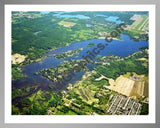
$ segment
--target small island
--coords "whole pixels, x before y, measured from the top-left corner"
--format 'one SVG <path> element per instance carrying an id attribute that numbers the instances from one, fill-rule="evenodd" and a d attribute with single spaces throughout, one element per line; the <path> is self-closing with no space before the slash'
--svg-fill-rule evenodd
<path id="1" fill-rule="evenodd" d="M 97 44 L 93 43 L 90 42 L 87 47 L 91 47 L 96 45 Z"/>
<path id="2" fill-rule="evenodd" d="M 80 54 L 78 53 L 84 49 L 82 48 L 78 48 L 80 49 L 65 51 L 67 52 L 63 52 L 60 54 L 56 54 L 53 56 L 57 59 L 63 59 L 69 57 L 71 57 L 76 54 L 76 55 Z"/>
<path id="3" fill-rule="evenodd" d="M 69 75 L 71 74 L 69 73 L 73 70 L 75 72 L 77 71 L 72 69 L 74 68 L 73 67 L 78 65 L 80 62 L 85 61 L 83 60 L 71 60 L 69 61 L 64 61 L 64 63 L 59 65 L 60 66 L 55 67 L 47 68 L 49 69 L 45 68 L 41 69 L 36 72 L 35 71 L 35 75 L 41 74 L 42 76 L 53 82 L 59 81 L 58 80 L 58 79 L 62 79 L 62 77 L 64 74 L 65 73 Z M 88 69 L 87 66 L 84 66 L 82 69 L 81 67 L 79 71 L 87 70 Z"/>

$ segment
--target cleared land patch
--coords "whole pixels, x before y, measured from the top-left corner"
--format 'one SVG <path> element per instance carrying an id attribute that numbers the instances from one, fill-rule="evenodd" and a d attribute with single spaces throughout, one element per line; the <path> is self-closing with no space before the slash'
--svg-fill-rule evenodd
<path id="1" fill-rule="evenodd" d="M 62 25 L 65 27 L 70 27 L 75 25 L 76 23 L 73 22 L 61 21 L 57 24 Z"/>
<path id="2" fill-rule="evenodd" d="M 134 16 L 129 19 L 132 20 L 139 20 L 137 19 L 141 18 L 141 16 L 136 14 Z"/>
<path id="3" fill-rule="evenodd" d="M 116 80 L 112 79 L 113 78 L 108 78 L 102 75 L 101 76 L 101 77 L 95 79 L 95 81 L 100 81 L 102 79 L 108 79 L 109 81 L 110 86 L 108 86 L 104 85 L 104 87 L 127 96 L 136 96 L 137 99 L 140 96 L 147 96 L 148 98 L 148 85 L 147 81 L 143 79 L 144 77 L 144 75 L 138 75 L 134 73 L 132 77 L 130 75 L 132 74 L 128 72 L 127 74 L 119 76 Z"/>
<path id="4" fill-rule="evenodd" d="M 149 61 L 145 58 L 140 58 L 136 60 L 147 61 L 147 62 Z"/>
<path id="5" fill-rule="evenodd" d="M 115 81 L 113 79 L 109 78 L 108 78 L 110 85 L 111 86 L 104 86 L 107 88 L 111 90 L 113 90 L 127 96 L 130 96 L 130 93 L 133 87 L 135 81 L 127 78 L 121 75 L 122 76 L 118 77 Z"/>
<path id="6" fill-rule="evenodd" d="M 12 59 L 11 57 L 12 61 L 13 64 L 18 64 L 24 61 L 27 56 L 26 56 L 19 54 L 15 53 L 17 54 L 12 55 Z"/>

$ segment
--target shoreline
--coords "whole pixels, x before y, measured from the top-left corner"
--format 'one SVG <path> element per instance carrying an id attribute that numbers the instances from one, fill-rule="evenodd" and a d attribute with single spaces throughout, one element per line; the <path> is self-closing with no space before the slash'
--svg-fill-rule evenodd
<path id="1" fill-rule="evenodd" d="M 122 39 L 114 38 L 111 39 L 115 40 L 124 41 Z M 107 37 L 99 37 L 96 39 L 105 39 Z M 107 38 L 110 39 L 112 38 Z"/>

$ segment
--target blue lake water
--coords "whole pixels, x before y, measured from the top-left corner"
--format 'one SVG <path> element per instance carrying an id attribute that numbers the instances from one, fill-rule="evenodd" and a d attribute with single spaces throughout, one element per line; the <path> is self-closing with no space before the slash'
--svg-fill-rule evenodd
<path id="1" fill-rule="evenodd" d="M 107 16 L 102 14 L 98 14 L 95 16 L 104 17 L 109 17 Z"/>
<path id="2" fill-rule="evenodd" d="M 120 18 L 116 16 L 108 16 L 110 17 L 104 19 L 107 21 L 114 22 L 117 24 L 124 23 L 123 21 L 117 20 Z"/>
<path id="3" fill-rule="evenodd" d="M 48 13 L 53 12 L 57 14 L 69 13 L 74 11 L 40 11 L 41 14 L 50 14 Z"/>
<path id="4" fill-rule="evenodd" d="M 83 15 L 73 15 L 65 14 L 61 14 L 57 13 L 59 14 L 53 14 L 53 16 L 56 16 L 58 18 L 72 18 L 85 19 L 90 19 L 90 17 Z"/>
<path id="5" fill-rule="evenodd" d="M 26 66 L 26 68 L 29 67 L 31 73 L 36 71 L 36 69 L 43 68 L 49 68 L 53 66 L 56 66 L 65 60 L 76 59 L 82 59 L 82 56 L 85 56 L 89 54 L 85 52 L 88 51 L 88 50 L 92 52 L 92 48 L 93 49 L 98 46 L 88 47 L 87 47 L 90 42 L 97 44 L 101 43 L 105 45 L 106 41 L 103 39 L 92 39 L 88 40 L 82 41 L 74 43 L 73 43 L 67 46 L 59 48 L 55 50 L 51 51 L 45 54 L 48 55 L 53 55 L 53 56 L 50 56 L 38 63 L 31 63 L 30 65 Z M 100 52 L 99 55 L 105 56 L 106 55 L 114 55 L 123 57 L 133 53 L 139 51 L 139 48 L 143 46 L 148 46 L 148 42 L 142 40 L 138 42 L 136 42 L 132 40 L 130 40 L 130 37 L 126 35 L 122 34 L 121 37 L 123 41 L 115 40 L 112 41 L 109 45 L 105 47 L 105 49 Z M 69 50 L 74 50 L 79 48 L 83 48 L 83 51 L 80 51 L 78 57 L 76 56 L 78 55 L 72 55 L 74 56 L 63 59 L 57 59 L 54 57 L 54 53 L 55 54 L 59 54 L 63 52 L 65 52 Z M 112 52 L 108 53 L 108 50 Z"/>
<path id="6" fill-rule="evenodd" d="M 91 28 L 93 26 L 90 24 L 86 24 L 88 25 L 86 26 Z"/>
<path id="7" fill-rule="evenodd" d="M 75 59 L 82 59 L 82 56 L 85 56 L 89 54 L 85 52 L 88 51 L 88 50 L 93 53 L 92 50 L 98 46 L 88 47 L 87 47 L 90 42 L 97 44 L 101 43 L 105 45 L 107 42 L 106 43 L 105 39 L 89 39 L 91 40 L 87 40 L 73 43 L 67 46 L 62 47 L 52 51 L 49 52 L 45 54 L 48 55 L 53 55 L 48 57 L 41 61 L 42 62 L 32 63 L 24 67 L 24 69 L 22 73 L 26 75 L 33 80 L 34 78 L 34 85 L 37 81 L 38 82 L 44 86 L 44 84 L 47 85 L 50 83 L 49 81 L 45 79 L 40 76 L 34 75 L 35 72 L 41 69 L 46 68 L 50 68 L 58 65 L 65 60 Z M 109 45 L 105 47 L 98 55 L 106 56 L 107 55 L 113 55 L 120 56 L 122 57 L 127 56 L 138 51 L 140 47 L 144 47 L 149 45 L 147 41 L 144 41 L 142 40 L 138 42 L 136 42 L 132 40 L 129 39 L 131 38 L 127 35 L 121 34 L 121 39 L 124 41 L 114 40 L 110 43 L 107 44 Z M 69 50 L 74 50 L 79 48 L 83 48 L 83 51 L 81 51 L 80 50 L 79 55 L 74 55 L 71 57 L 70 57 L 63 59 L 56 59 L 54 56 L 54 54 L 59 54 L 63 52 L 65 52 Z M 80 72 L 75 74 L 77 75 L 69 82 L 72 83 L 73 83 L 77 81 L 77 80 L 81 80 L 82 75 L 86 72 L 84 71 Z M 25 78 L 23 78 L 23 81 L 19 80 L 16 81 L 18 82 L 14 82 L 14 85 L 18 87 L 26 84 L 27 82 L 28 84 L 28 77 L 26 81 L 25 82 Z M 90 64 L 87 66 L 91 67 L 94 65 Z M 110 53 L 107 52 L 110 51 Z"/>
<path id="8" fill-rule="evenodd" d="M 41 14 L 46 14 L 50 13 L 50 11 L 40 11 Z"/>

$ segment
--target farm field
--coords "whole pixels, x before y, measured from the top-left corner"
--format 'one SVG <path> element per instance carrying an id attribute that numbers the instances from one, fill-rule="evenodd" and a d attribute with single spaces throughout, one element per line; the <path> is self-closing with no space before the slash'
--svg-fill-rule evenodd
<path id="1" fill-rule="evenodd" d="M 87 88 L 85 88 L 81 86 L 79 86 L 78 89 L 75 89 L 75 92 L 79 94 L 82 99 L 89 104 L 93 103 L 94 102 L 98 102 L 98 99 L 94 98 L 94 96 L 95 92 L 90 90 Z"/>
<path id="2" fill-rule="evenodd" d="M 138 81 L 131 78 L 128 78 L 128 74 L 124 74 L 126 75 L 122 75 L 115 80 L 113 80 L 113 79 L 102 76 L 101 77 L 96 79 L 96 80 L 100 80 L 102 78 L 108 79 L 109 81 L 110 86 L 104 86 L 107 88 L 114 91 L 127 96 L 136 96 L 137 99 L 140 96 L 148 96 L 148 82 L 144 81 L 145 80 L 140 80 Z M 125 76 L 127 77 L 124 77 Z"/>
<path id="3" fill-rule="evenodd" d="M 134 81 L 125 77 L 121 75 L 122 76 L 118 77 L 115 81 L 112 79 L 108 78 L 110 85 L 111 86 L 104 86 L 107 88 L 111 90 L 113 90 L 127 96 L 129 96 L 134 84 Z"/>

